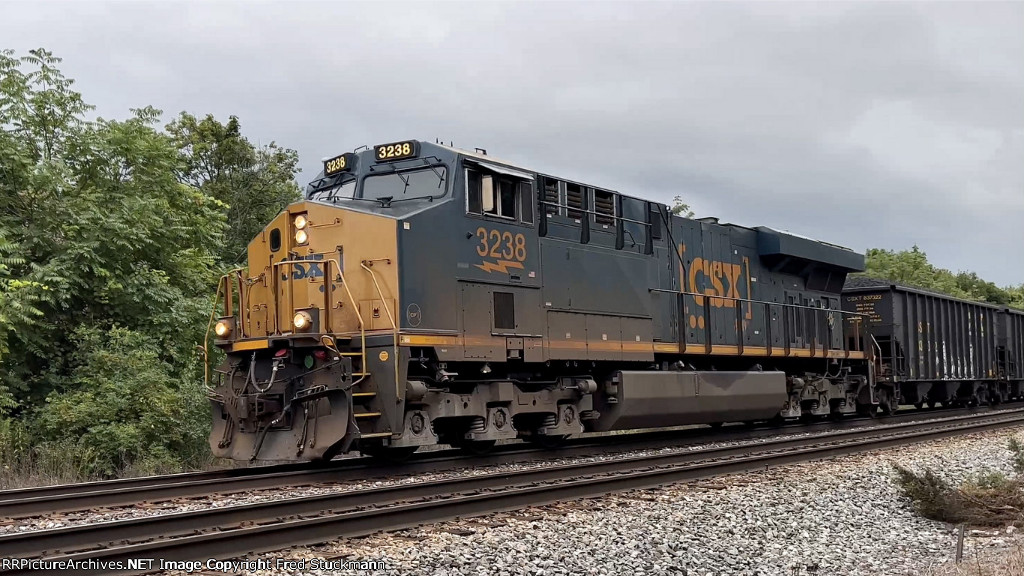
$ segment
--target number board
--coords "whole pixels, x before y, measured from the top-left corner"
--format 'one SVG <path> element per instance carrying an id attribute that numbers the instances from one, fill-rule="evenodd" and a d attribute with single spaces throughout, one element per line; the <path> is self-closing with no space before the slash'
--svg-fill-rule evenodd
<path id="1" fill-rule="evenodd" d="M 417 157 L 419 152 L 419 142 L 415 141 L 406 141 L 389 144 L 374 146 L 374 153 L 375 159 L 379 162 L 385 162 Z"/>
<path id="2" fill-rule="evenodd" d="M 324 160 L 324 176 L 330 176 L 353 169 L 356 157 L 354 153 L 347 153 Z"/>

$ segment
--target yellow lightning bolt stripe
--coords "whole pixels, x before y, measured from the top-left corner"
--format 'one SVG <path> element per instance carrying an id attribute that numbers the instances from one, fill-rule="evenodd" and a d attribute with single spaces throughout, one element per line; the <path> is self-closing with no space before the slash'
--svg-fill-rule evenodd
<path id="1" fill-rule="evenodd" d="M 503 260 L 499 260 L 495 262 L 483 261 L 483 264 L 477 264 L 476 267 L 489 273 L 495 271 L 499 271 L 503 273 L 508 273 L 508 268 L 512 268 L 523 269 L 524 267 L 522 263 L 514 261 Z"/>

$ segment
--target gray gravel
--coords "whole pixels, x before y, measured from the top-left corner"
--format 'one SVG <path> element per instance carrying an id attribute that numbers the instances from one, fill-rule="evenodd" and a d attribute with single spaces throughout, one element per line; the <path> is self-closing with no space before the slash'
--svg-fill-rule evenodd
<path id="1" fill-rule="evenodd" d="M 544 453 L 539 461 L 456 469 L 438 473 L 370 479 L 363 481 L 347 481 L 342 484 L 324 484 L 242 492 L 233 494 L 184 499 L 137 506 L 112 507 L 95 510 L 69 512 L 15 520 L 0 526 L 0 534 L 48 529 L 125 519 L 146 517 L 177 512 L 182 512 L 317 495 L 451 478 L 538 468 L 552 465 L 602 461 L 610 459 L 659 453 L 686 452 L 698 449 L 767 442 L 781 437 L 796 438 L 810 436 L 811 432 L 794 432 L 790 430 L 781 430 L 778 435 L 743 441 L 718 442 L 592 457 L 557 458 L 557 453 Z M 937 420 L 948 416 L 939 414 L 934 418 L 921 421 Z M 883 426 L 881 422 L 875 426 L 861 428 L 868 429 Z"/>
<path id="2" fill-rule="evenodd" d="M 930 467 L 955 483 L 984 470 L 1011 471 L 1006 441 L 1012 432 L 1024 440 L 1023 428 L 942 440 L 914 446 L 662 488 L 493 515 L 276 554 L 302 559 L 333 557 L 386 562 L 388 570 L 373 573 L 404 574 L 471 575 L 632 574 L 650 576 L 666 574 L 809 575 L 917 574 L 938 563 L 952 561 L 956 533 L 952 527 L 919 518 L 893 485 L 890 462 L 919 469 Z M 965 542 L 968 558 L 981 548 L 998 549 L 1012 538 L 999 530 L 988 533 L 973 532 Z M 259 574 L 327 574 L 331 571 L 307 570 Z"/>

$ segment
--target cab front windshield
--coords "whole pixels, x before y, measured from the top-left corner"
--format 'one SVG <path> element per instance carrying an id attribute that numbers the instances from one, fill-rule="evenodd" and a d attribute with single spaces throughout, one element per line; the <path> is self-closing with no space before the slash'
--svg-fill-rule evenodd
<path id="1" fill-rule="evenodd" d="M 446 169 L 443 165 L 416 169 L 386 172 L 367 176 L 363 181 L 361 198 L 394 201 L 406 200 L 418 198 L 435 198 L 445 195 Z"/>
<path id="2" fill-rule="evenodd" d="M 412 169 L 383 171 L 366 176 L 362 181 L 361 189 L 357 192 L 357 178 L 354 174 L 343 178 L 335 184 L 313 192 L 309 194 L 310 200 L 334 203 L 343 200 L 370 200 L 385 204 L 405 200 L 432 198 L 439 198 L 445 194 L 447 179 L 447 171 L 443 164 Z"/>

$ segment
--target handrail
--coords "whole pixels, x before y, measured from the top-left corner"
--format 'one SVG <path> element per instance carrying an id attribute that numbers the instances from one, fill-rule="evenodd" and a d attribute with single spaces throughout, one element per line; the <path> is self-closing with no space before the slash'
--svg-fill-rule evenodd
<path id="1" fill-rule="evenodd" d="M 351 303 L 360 328 L 360 345 L 361 369 L 362 375 L 352 383 L 353 387 L 363 381 L 366 377 L 366 342 L 365 337 L 366 327 L 358 306 L 351 292 L 345 279 L 340 260 L 332 258 L 326 258 L 318 262 L 327 262 L 335 265 L 343 287 Z M 325 284 L 333 281 L 325 271 L 324 278 L 325 285 L 324 296 L 325 301 L 324 306 L 325 316 L 330 316 L 325 312 L 332 304 L 327 300 L 331 292 Z M 302 260 L 284 260 L 274 263 L 275 267 L 281 265 L 307 264 L 318 261 Z M 328 331 L 332 328 L 329 325 L 321 328 Z M 274 311 L 279 317 L 279 310 Z M 276 302 L 277 295 L 275 292 L 274 297 Z M 276 267 L 274 276 L 276 279 Z"/>
<path id="2" fill-rule="evenodd" d="M 231 274 L 239 273 L 245 270 L 242 268 L 236 268 L 229 271 L 222 275 L 218 282 L 218 287 L 212 304 L 210 316 L 207 328 L 204 335 L 202 350 L 204 358 L 204 385 L 209 391 L 209 379 L 210 375 L 209 358 L 209 337 L 214 325 L 214 321 L 217 309 L 220 302 L 221 295 L 224 294 L 226 289 L 230 289 L 228 278 Z M 225 316 L 232 315 L 233 310 L 229 310 Z"/>
<path id="3" fill-rule="evenodd" d="M 784 313 L 790 310 L 811 310 L 814 314 L 813 333 L 810 337 L 809 348 L 812 357 L 816 356 L 820 347 L 823 357 L 827 357 L 835 334 L 835 327 L 831 325 L 826 326 L 827 343 L 819 346 L 818 342 L 819 328 L 819 313 L 825 313 L 823 320 L 828 323 L 828 314 L 839 313 L 840 323 L 848 316 L 868 318 L 869 314 L 846 311 L 839 308 L 828 308 L 781 302 L 773 302 L 744 298 L 656 288 L 648 288 L 649 292 L 656 292 L 676 295 L 678 303 L 678 312 L 680 316 L 679 335 L 680 353 L 685 353 L 690 344 L 703 345 L 707 354 L 711 353 L 713 345 L 711 335 L 712 328 L 710 320 L 703 325 L 704 342 L 686 342 L 683 325 L 683 299 L 685 295 L 703 298 L 702 310 L 704 318 L 710 318 L 712 300 L 729 301 L 735 302 L 737 327 L 737 347 L 742 351 L 744 345 L 743 341 L 742 314 L 744 302 L 750 305 L 758 304 L 764 306 L 765 320 L 765 336 L 766 347 L 770 356 L 774 347 L 772 343 L 771 323 L 767 320 L 772 306 L 778 306 Z M 782 322 L 784 354 L 788 357 L 791 348 L 789 334 L 790 315 L 783 314 Z M 842 349 L 847 352 L 865 351 L 861 348 L 846 348 L 845 343 Z"/>
<path id="4" fill-rule="evenodd" d="M 790 304 L 782 302 L 774 302 L 745 298 L 741 298 L 700 293 L 656 288 L 647 289 L 652 292 L 656 292 L 694 296 L 719 300 L 729 300 L 748 303 L 765 304 L 776 306 L 814 310 L 822 310 L 834 312 L 839 312 L 844 315 L 867 317 L 871 315 L 870 314 L 847 311 L 837 308 L 826 308 L 796 304 Z"/>
<path id="5" fill-rule="evenodd" d="M 390 264 L 390 258 L 380 258 L 376 259 L 362 260 L 360 263 L 361 267 L 369 273 L 372 281 L 391 324 L 393 331 L 393 345 L 396 401 L 400 397 L 399 366 L 398 346 L 399 340 L 399 331 L 397 323 L 388 306 L 375 274 L 371 269 L 372 263 L 378 261 L 384 261 Z M 371 266 L 366 266 L 368 262 Z"/>

